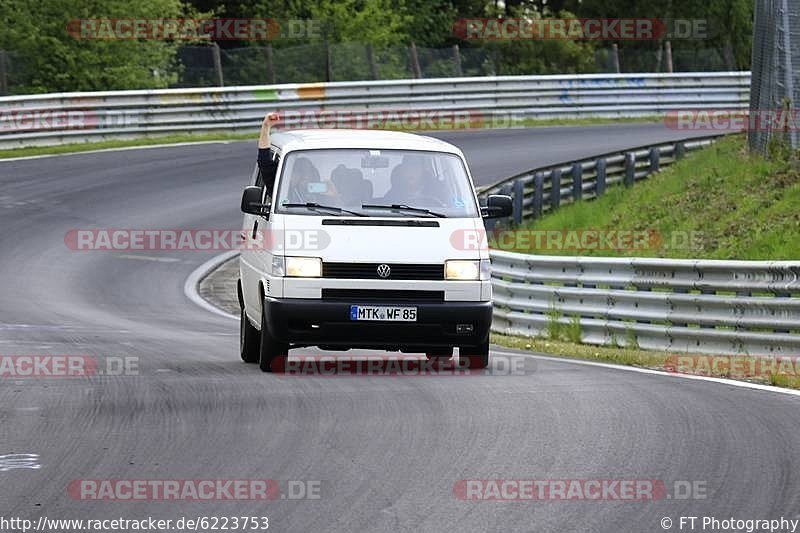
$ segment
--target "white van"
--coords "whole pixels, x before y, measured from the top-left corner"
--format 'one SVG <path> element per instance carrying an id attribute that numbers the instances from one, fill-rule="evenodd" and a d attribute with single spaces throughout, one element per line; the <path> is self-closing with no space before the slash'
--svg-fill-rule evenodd
<path id="1" fill-rule="evenodd" d="M 489 254 L 485 246 L 461 246 L 465 233 L 484 234 L 483 218 L 508 216 L 512 210 L 509 196 L 490 195 L 486 207 L 480 208 L 465 159 L 459 148 L 438 139 L 395 131 L 340 130 L 299 130 L 272 135 L 270 148 L 275 158 L 275 176 L 262 176 L 257 167 L 242 199 L 244 246 L 240 257 L 241 357 L 246 362 L 259 363 L 263 372 L 282 368 L 290 348 L 314 346 L 327 350 L 362 348 L 426 353 L 429 357 L 451 358 L 457 346 L 461 363 L 470 368 L 487 367 L 492 313 Z"/>

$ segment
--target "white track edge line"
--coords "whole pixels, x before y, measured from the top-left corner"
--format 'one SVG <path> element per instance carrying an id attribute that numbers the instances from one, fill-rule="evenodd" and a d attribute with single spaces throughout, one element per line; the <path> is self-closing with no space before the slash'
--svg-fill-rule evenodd
<path id="1" fill-rule="evenodd" d="M 730 379 L 662 371 L 653 369 L 582 360 L 518 352 L 514 352 L 499 350 L 494 350 L 491 352 L 503 355 L 514 355 L 554 362 L 598 367 L 660 376 L 711 382 L 737 387 L 796 396 L 800 396 L 800 390 L 790 389 Z"/>
<path id="2" fill-rule="evenodd" d="M 197 267 L 187 278 L 184 284 L 184 293 L 188 299 L 200 307 L 212 313 L 229 319 L 233 319 L 238 321 L 240 317 L 226 312 L 210 303 L 201 296 L 198 291 L 199 282 L 210 272 L 225 262 L 240 254 L 238 250 L 232 250 L 214 257 Z"/>

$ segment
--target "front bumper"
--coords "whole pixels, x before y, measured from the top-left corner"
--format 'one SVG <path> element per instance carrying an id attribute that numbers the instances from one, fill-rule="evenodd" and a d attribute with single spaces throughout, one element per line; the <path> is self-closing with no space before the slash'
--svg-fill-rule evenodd
<path id="1" fill-rule="evenodd" d="M 266 313 L 266 326 L 273 338 L 296 345 L 329 346 L 343 348 L 395 349 L 411 351 L 415 348 L 463 346 L 479 345 L 488 339 L 492 316 L 492 305 L 490 301 L 478 302 L 447 301 L 443 302 L 345 302 L 316 299 L 282 299 L 266 297 L 264 301 L 264 309 Z M 356 304 L 417 307 L 417 322 L 378 322 L 350 320 L 350 306 Z M 457 332 L 457 325 L 472 325 L 472 332 Z"/>

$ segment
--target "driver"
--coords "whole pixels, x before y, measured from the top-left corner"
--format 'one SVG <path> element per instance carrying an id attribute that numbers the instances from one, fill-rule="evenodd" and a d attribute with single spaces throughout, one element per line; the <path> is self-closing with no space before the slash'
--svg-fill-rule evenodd
<path id="1" fill-rule="evenodd" d="M 385 203 L 402 204 L 431 207 L 444 205 L 433 189 L 432 184 L 436 179 L 427 172 L 424 157 L 406 156 L 400 164 L 394 168 L 391 174 L 391 188 L 384 197 Z"/>
<path id="2" fill-rule="evenodd" d="M 301 203 L 314 202 L 319 193 L 314 193 L 309 191 L 309 184 L 321 181 L 319 172 L 308 157 L 298 157 L 293 166 L 288 197 L 285 203 Z"/>

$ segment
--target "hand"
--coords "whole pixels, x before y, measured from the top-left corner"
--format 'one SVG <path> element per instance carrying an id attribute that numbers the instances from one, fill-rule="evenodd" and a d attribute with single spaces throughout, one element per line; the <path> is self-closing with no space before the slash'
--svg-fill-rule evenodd
<path id="1" fill-rule="evenodd" d="M 267 125 L 270 126 L 277 124 L 280 120 L 279 114 L 276 112 L 269 112 L 265 115 L 263 123 Z"/>

